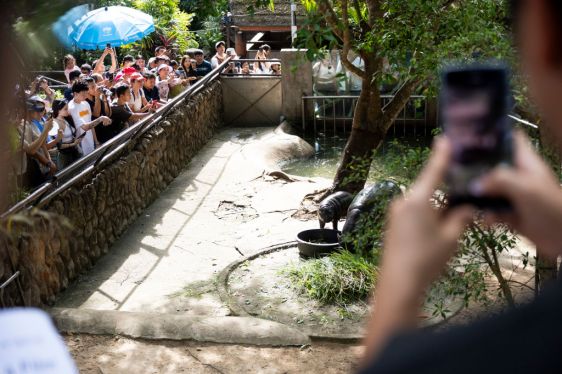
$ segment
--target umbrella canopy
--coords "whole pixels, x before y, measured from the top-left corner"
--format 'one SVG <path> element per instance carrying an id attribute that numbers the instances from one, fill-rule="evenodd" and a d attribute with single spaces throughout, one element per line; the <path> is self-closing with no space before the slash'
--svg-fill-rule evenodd
<path id="1" fill-rule="evenodd" d="M 58 39 L 65 47 L 70 48 L 74 45 L 74 41 L 68 37 L 73 30 L 73 24 L 79 19 L 88 13 L 89 9 L 88 5 L 84 4 L 84 5 L 75 6 L 68 11 L 55 22 L 52 27 L 52 31 Z"/>
<path id="2" fill-rule="evenodd" d="M 153 17 L 135 9 L 121 6 L 112 6 L 94 10 L 88 13 L 74 23 L 69 37 L 78 48 L 92 50 L 105 48 L 107 44 L 111 44 L 112 47 L 116 47 L 134 42 L 155 31 Z"/>

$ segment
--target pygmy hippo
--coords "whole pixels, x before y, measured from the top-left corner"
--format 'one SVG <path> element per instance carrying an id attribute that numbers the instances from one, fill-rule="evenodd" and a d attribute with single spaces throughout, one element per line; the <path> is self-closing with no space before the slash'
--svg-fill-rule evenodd
<path id="1" fill-rule="evenodd" d="M 374 207 L 380 203 L 382 199 L 389 201 L 395 196 L 401 194 L 402 192 L 400 188 L 395 182 L 386 180 L 375 183 L 371 186 L 365 188 L 359 192 L 352 202 L 348 209 L 346 221 L 342 230 L 342 235 L 353 232 L 362 214 L 370 211 Z"/>
<path id="2" fill-rule="evenodd" d="M 353 195 L 347 192 L 341 191 L 331 194 L 319 203 L 318 216 L 320 228 L 323 228 L 327 222 L 332 222 L 334 230 L 337 230 L 337 223 L 341 217 L 345 216 L 349 206 L 353 200 Z"/>

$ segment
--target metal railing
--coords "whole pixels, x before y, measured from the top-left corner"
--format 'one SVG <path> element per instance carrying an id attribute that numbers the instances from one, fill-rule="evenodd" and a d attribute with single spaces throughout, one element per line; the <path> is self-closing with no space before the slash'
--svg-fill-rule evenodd
<path id="1" fill-rule="evenodd" d="M 29 74 L 33 76 L 34 78 L 37 77 L 41 77 L 46 79 L 49 83 L 49 87 L 53 89 L 67 88 L 68 84 L 68 83 L 54 78 L 51 76 L 55 75 L 58 77 L 63 76 L 61 77 L 65 77 L 64 72 L 65 71 L 29 71 Z"/>
<path id="2" fill-rule="evenodd" d="M 318 132 L 319 126 L 325 134 L 329 129 L 335 134 L 341 129 L 345 135 L 349 129 L 351 130 L 354 112 L 359 95 L 315 95 L 315 96 L 302 96 L 302 130 L 306 132 L 308 123 L 312 120 L 314 134 Z M 389 131 L 390 134 L 396 135 L 401 131 L 405 134 L 410 128 L 415 136 L 417 132 L 424 135 L 428 135 L 428 131 L 436 125 L 434 124 L 429 124 L 427 100 L 425 96 L 417 95 L 412 95 L 400 113 L 395 120 L 393 125 Z M 381 104 L 383 108 L 386 105 L 393 99 L 394 95 L 381 95 Z"/>
<path id="3" fill-rule="evenodd" d="M 82 180 L 85 176 L 98 169 L 105 161 L 110 160 L 134 142 L 139 137 L 154 127 L 168 112 L 206 87 L 207 83 L 213 82 L 219 75 L 229 61 L 228 58 L 210 73 L 198 80 L 191 86 L 161 107 L 156 113 L 145 118 L 126 129 L 110 140 L 103 144 L 91 153 L 81 158 L 66 168 L 55 174 L 52 179 L 40 186 L 27 197 L 14 205 L 1 215 L 0 218 L 4 218 L 10 215 L 35 206 L 42 206 L 64 191 Z"/>
<path id="4" fill-rule="evenodd" d="M 255 62 L 262 62 L 277 63 L 281 66 L 281 60 L 269 59 L 264 60 L 256 59 L 236 59 L 229 61 L 236 64 L 241 64 L 244 62 L 249 62 L 251 69 L 249 74 L 244 74 L 240 72 L 234 73 L 227 73 L 221 72 L 221 76 L 226 77 L 233 76 L 238 77 L 242 76 L 243 77 L 266 77 L 281 78 L 282 74 L 278 75 L 275 75 L 267 73 L 257 73 L 253 72 L 253 67 Z"/>

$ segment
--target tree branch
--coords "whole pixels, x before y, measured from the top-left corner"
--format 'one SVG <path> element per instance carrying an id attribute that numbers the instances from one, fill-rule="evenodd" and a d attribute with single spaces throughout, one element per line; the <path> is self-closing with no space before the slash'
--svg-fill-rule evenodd
<path id="1" fill-rule="evenodd" d="M 362 79 L 366 79 L 368 78 L 366 72 L 360 68 L 354 65 L 353 64 L 353 63 L 348 60 L 349 48 L 344 48 L 340 53 L 340 59 L 342 63 L 346 69 L 357 76 Z"/>
<path id="2" fill-rule="evenodd" d="M 420 78 L 414 78 L 405 82 L 396 93 L 390 102 L 383 108 L 384 114 L 384 123 L 390 123 L 395 120 L 398 115 L 403 109 L 410 97 L 412 93 L 421 81 Z"/>
<path id="3" fill-rule="evenodd" d="M 318 3 L 319 10 L 325 14 L 325 18 L 332 31 L 336 36 L 338 38 L 343 42 L 343 36 L 339 26 L 339 23 L 337 15 L 334 10 L 329 1 L 325 0 L 319 0 Z"/>
<path id="4" fill-rule="evenodd" d="M 368 24 L 370 28 L 374 27 L 376 21 L 382 17 L 381 5 L 380 0 L 369 0 L 365 3 L 367 3 L 368 15 Z"/>
<path id="5" fill-rule="evenodd" d="M 342 0 L 342 9 L 343 31 L 343 48 L 340 52 L 340 59 L 342 63 L 346 69 L 359 77 L 363 79 L 367 78 L 365 71 L 357 67 L 351 63 L 348 59 L 349 52 L 351 48 L 351 31 L 349 26 L 348 9 L 348 0 Z"/>
<path id="6" fill-rule="evenodd" d="M 363 17 L 361 10 L 361 8 L 358 0 L 353 0 L 353 6 L 358 16 L 359 21 L 359 25 L 361 29 L 361 39 L 364 39 L 365 37 L 372 29 L 367 22 Z"/>

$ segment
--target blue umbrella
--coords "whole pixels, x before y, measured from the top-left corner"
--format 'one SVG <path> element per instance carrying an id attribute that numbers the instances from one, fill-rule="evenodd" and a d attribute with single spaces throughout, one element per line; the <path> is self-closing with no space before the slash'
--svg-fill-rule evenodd
<path id="1" fill-rule="evenodd" d="M 69 36 L 73 29 L 73 24 L 79 19 L 89 12 L 89 7 L 86 3 L 85 5 L 76 6 L 72 8 L 68 11 L 55 22 L 52 27 L 53 32 L 59 40 L 65 47 L 70 48 L 74 46 L 74 42 Z"/>
<path id="2" fill-rule="evenodd" d="M 121 6 L 111 6 L 94 10 L 88 13 L 74 23 L 72 32 L 68 36 L 78 48 L 92 50 L 105 48 L 108 43 L 113 47 L 129 44 L 138 40 L 149 34 L 155 30 L 154 26 L 153 17 L 135 9 Z"/>

